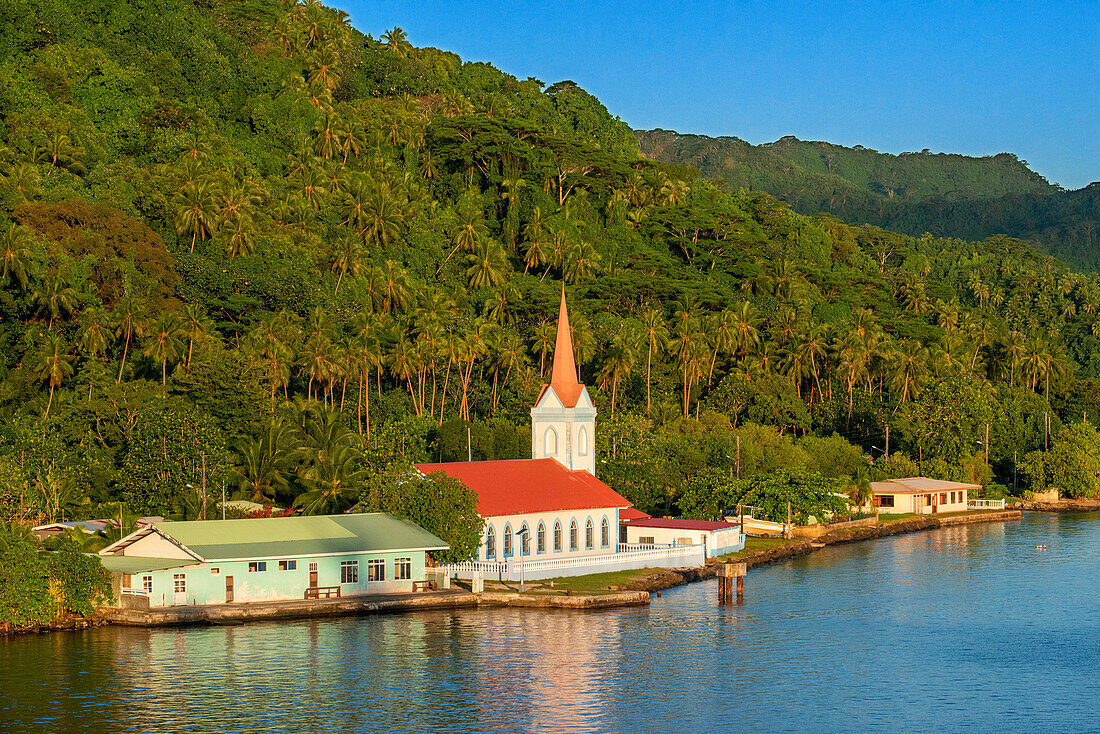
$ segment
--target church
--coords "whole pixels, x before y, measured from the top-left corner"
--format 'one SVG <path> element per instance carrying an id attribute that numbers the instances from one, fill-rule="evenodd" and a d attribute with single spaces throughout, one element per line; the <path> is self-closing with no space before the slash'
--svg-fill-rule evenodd
<path id="1" fill-rule="evenodd" d="M 530 579 L 657 566 L 703 565 L 704 552 L 693 547 L 637 549 L 620 544 L 620 521 L 648 516 L 632 508 L 631 503 L 596 477 L 595 431 L 597 410 L 585 386 L 578 381 L 564 288 L 562 294 L 550 384 L 544 385 L 531 411 L 532 439 L 531 459 L 417 464 L 417 469 L 425 475 L 440 471 L 463 482 L 478 495 L 478 513 L 485 521 L 481 546 L 476 561 L 452 566 L 454 573 L 482 572 L 503 578 L 518 578 L 522 571 Z"/>

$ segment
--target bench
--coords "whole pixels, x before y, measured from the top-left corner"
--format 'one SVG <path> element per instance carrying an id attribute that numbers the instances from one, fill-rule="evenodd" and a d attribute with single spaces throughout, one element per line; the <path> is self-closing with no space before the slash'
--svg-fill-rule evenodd
<path id="1" fill-rule="evenodd" d="M 304 599 L 318 599 L 322 597 L 327 598 L 334 596 L 340 599 L 341 595 L 341 586 L 331 586 L 321 587 L 306 587 Z"/>
<path id="2" fill-rule="evenodd" d="M 425 591 L 434 591 L 438 590 L 437 582 L 433 580 L 426 580 L 422 581 L 413 581 L 412 586 L 412 592 Z"/>

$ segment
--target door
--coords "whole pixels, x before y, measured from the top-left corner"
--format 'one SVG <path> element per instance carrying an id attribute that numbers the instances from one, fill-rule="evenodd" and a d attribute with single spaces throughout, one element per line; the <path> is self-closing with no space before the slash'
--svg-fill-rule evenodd
<path id="1" fill-rule="evenodd" d="M 225 576 L 225 603 L 231 603 L 234 601 L 234 576 Z"/>
<path id="2" fill-rule="evenodd" d="M 318 585 L 318 564 L 310 562 L 309 567 L 309 586 L 312 588 L 316 588 Z"/>

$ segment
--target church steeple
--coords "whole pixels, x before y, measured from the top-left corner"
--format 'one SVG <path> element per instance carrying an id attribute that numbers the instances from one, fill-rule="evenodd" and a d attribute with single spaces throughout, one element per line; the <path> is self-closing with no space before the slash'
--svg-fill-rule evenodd
<path id="1" fill-rule="evenodd" d="M 550 384 L 543 387 L 535 406 L 531 409 L 532 425 L 532 458 L 554 458 L 572 470 L 584 470 L 595 476 L 595 427 L 596 409 L 584 386 L 579 382 L 573 348 L 564 288 L 563 284 Z"/>
<path id="2" fill-rule="evenodd" d="M 568 316 L 564 285 L 563 283 L 555 347 L 553 358 L 551 381 L 550 385 L 561 400 L 564 406 L 570 408 L 575 407 L 583 386 L 578 381 Z"/>

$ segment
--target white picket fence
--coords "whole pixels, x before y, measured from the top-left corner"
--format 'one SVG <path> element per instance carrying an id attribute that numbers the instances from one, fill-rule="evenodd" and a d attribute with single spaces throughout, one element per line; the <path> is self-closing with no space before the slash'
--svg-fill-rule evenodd
<path id="1" fill-rule="evenodd" d="M 976 499 L 968 499 L 967 504 L 967 509 L 990 509 L 1003 510 L 1005 507 L 1005 500 L 1003 499 L 996 500 Z"/>
<path id="2" fill-rule="evenodd" d="M 705 549 L 703 545 L 677 545 L 673 546 L 621 544 L 618 552 L 613 553 L 538 560 L 475 561 L 452 564 L 444 564 L 439 567 L 452 576 L 468 579 L 477 574 L 486 579 L 517 581 L 522 578 L 531 580 L 654 567 L 696 567 L 705 565 Z"/>

